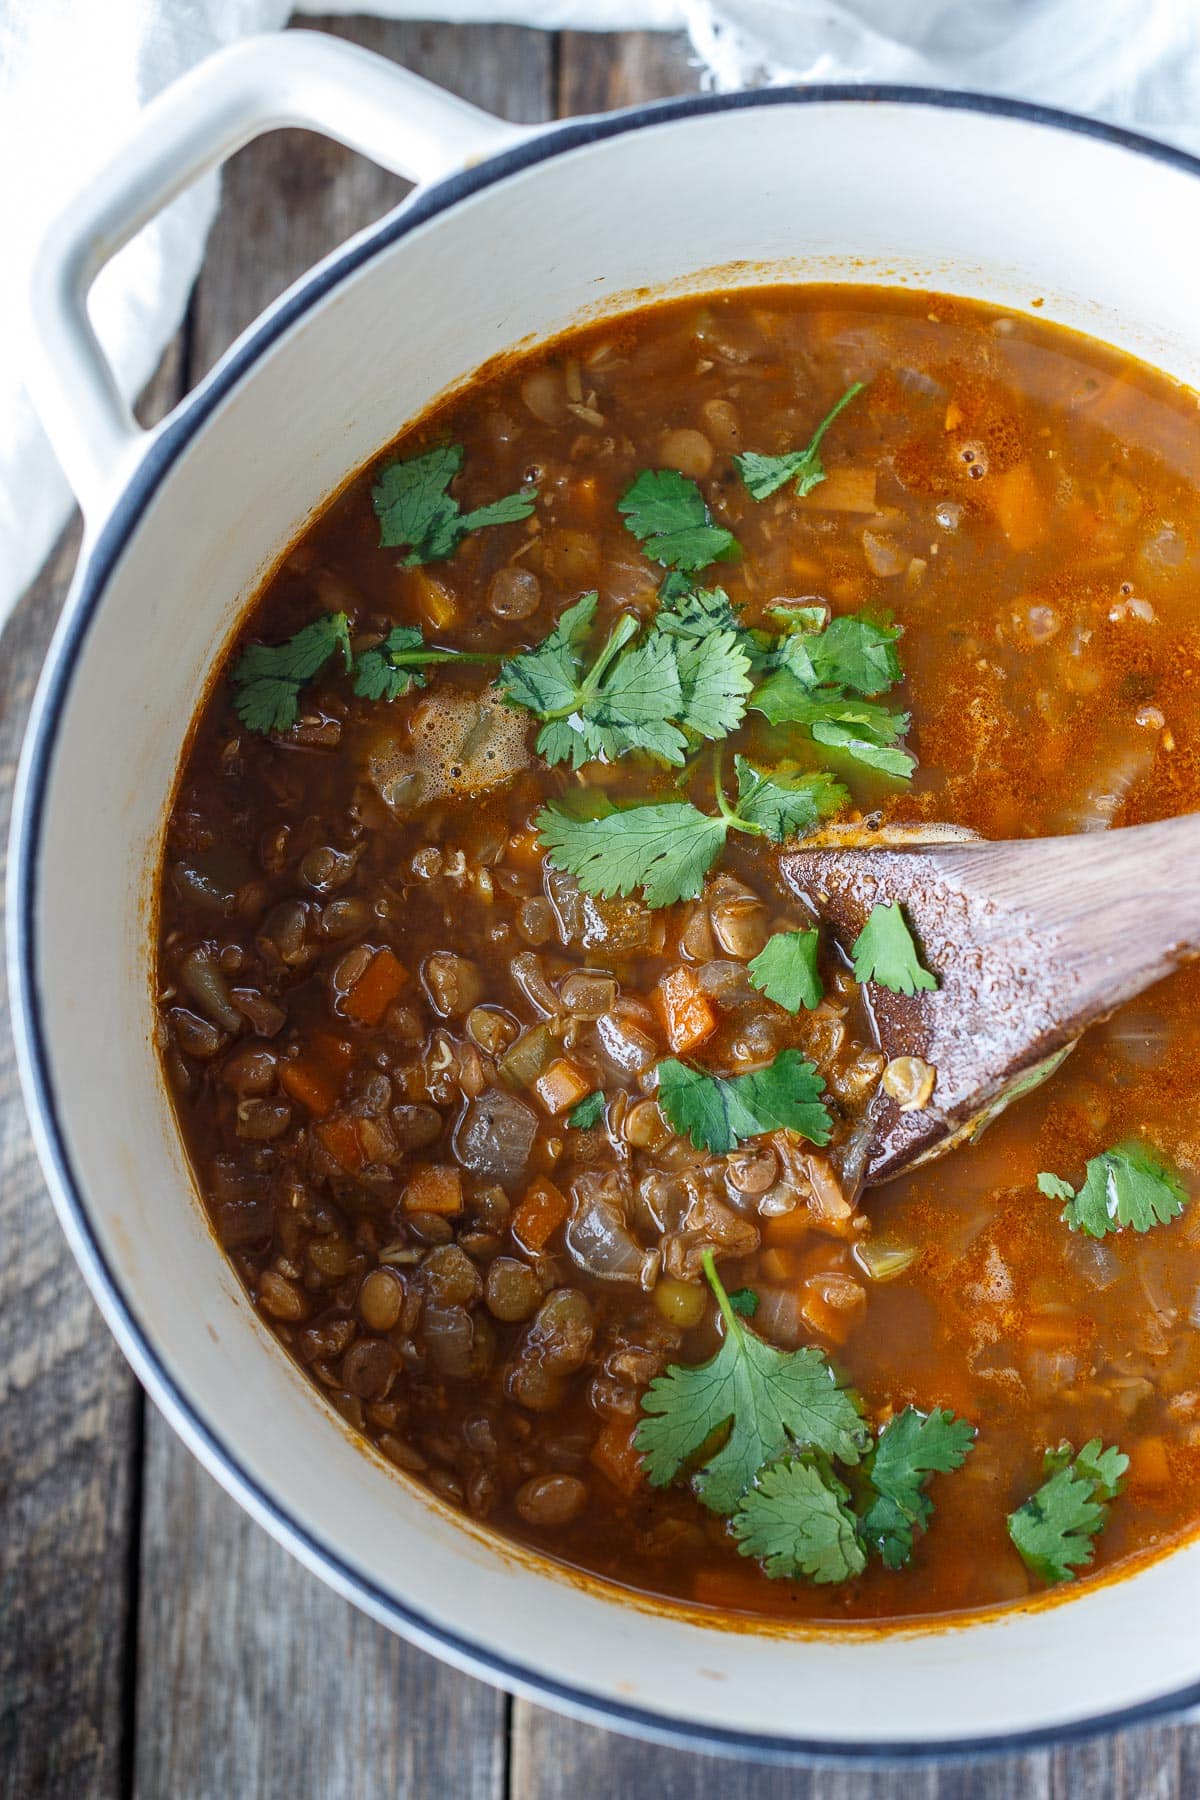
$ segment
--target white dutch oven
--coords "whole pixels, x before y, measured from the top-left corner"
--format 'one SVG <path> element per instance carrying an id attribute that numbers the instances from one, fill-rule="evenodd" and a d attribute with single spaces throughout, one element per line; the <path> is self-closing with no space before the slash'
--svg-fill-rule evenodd
<path id="1" fill-rule="evenodd" d="M 532 132 L 500 124 L 389 64 L 329 39 L 292 34 L 250 43 L 213 61 L 150 108 L 135 140 L 52 232 L 37 277 L 31 386 L 87 514 L 86 551 L 42 681 L 19 778 L 10 903 L 12 983 L 25 1090 L 44 1167 L 67 1234 L 100 1306 L 150 1394 L 213 1474 L 279 1541 L 369 1613 L 467 1670 L 608 1725 L 713 1749 L 888 1756 L 1034 1742 L 1183 1709 L 1200 1701 L 1200 1543 L 1076 1599 L 967 1625 L 880 1636 L 721 1629 L 581 1583 L 483 1535 L 357 1447 L 254 1316 L 198 1207 L 153 1053 L 151 902 L 162 827 L 188 724 L 242 611 L 276 558 L 327 496 L 431 401 L 500 350 L 549 334 L 637 289 L 684 291 L 782 278 L 904 283 L 981 297 L 1085 330 L 1200 386 L 1200 163 L 1115 130 L 1018 104 L 925 91 L 813 88 L 681 101 Z M 117 394 L 85 317 L 85 292 L 102 263 L 179 188 L 253 136 L 277 125 L 314 126 L 423 184 L 401 208 L 310 273 L 239 341 L 200 389 L 154 432 L 140 433 Z"/>

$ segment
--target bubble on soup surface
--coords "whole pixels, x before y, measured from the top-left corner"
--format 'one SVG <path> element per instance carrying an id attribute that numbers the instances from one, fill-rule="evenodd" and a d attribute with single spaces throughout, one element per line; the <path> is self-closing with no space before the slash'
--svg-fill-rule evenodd
<path id="1" fill-rule="evenodd" d="M 501 785 L 530 764 L 527 716 L 508 706 L 491 689 L 477 696 L 445 691 L 422 699 L 414 708 L 409 721 L 409 748 L 396 735 L 379 740 L 368 755 L 368 775 L 380 796 L 395 812 L 408 812 L 441 797 L 474 795 Z"/>

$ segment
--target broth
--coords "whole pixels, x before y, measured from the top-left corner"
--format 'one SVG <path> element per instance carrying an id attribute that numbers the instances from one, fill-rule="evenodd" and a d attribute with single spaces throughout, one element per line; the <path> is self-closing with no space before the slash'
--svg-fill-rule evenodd
<path id="1" fill-rule="evenodd" d="M 1200 970 L 1187 968 L 1092 1031 L 1045 1086 L 1020 1100 L 974 1144 L 880 1189 L 855 1190 L 851 1148 L 883 1066 L 849 961 L 821 939 L 818 1005 L 787 1008 L 753 985 L 748 966 L 775 933 L 813 928 L 780 879 L 770 837 L 732 826 L 696 900 L 588 897 L 538 842 L 541 809 L 691 801 L 711 819 L 719 802 L 704 732 L 684 731 L 684 772 L 640 751 L 547 764 L 529 715 L 496 694 L 498 661 L 534 651 L 585 592 L 599 594 L 588 651 L 719 584 L 737 614 L 743 687 L 764 678 L 789 626 L 816 641 L 827 618 L 895 619 L 904 678 L 881 704 L 912 715 L 873 761 L 750 710 L 723 746 L 797 783 L 822 770 L 846 787 L 841 817 L 966 826 L 995 839 L 1127 826 L 1200 806 L 1200 449 L 1195 396 L 1117 353 L 1034 319 L 928 294 L 817 287 L 762 289 L 648 306 L 492 368 L 409 430 L 334 500 L 270 578 L 196 724 L 168 825 L 160 918 L 162 1047 L 180 1125 L 213 1227 L 263 1317 L 345 1419 L 398 1465 L 503 1534 L 622 1585 L 702 1605 L 800 1620 L 894 1620 L 1024 1601 L 1046 1578 L 1016 1552 L 1006 1521 L 1042 1484 L 1045 1449 L 1099 1438 L 1131 1457 L 1121 1493 L 1108 1504 L 1083 1578 L 1180 1539 L 1200 1517 L 1200 1211 L 1095 1238 L 1067 1227 L 1039 1172 L 1081 1183 L 1086 1162 L 1135 1136 L 1194 1194 L 1200 1174 Z M 712 1357 L 729 1335 L 700 1260 L 709 1248 L 724 1286 L 755 1310 L 741 1327 L 792 1355 L 812 1346 L 862 1397 L 866 1425 L 945 1407 L 977 1432 L 960 1468 L 932 1474 L 904 1567 L 887 1567 L 869 1541 L 841 1580 L 771 1578 L 691 1485 L 720 1443 L 693 1444 L 675 1480 L 653 1487 L 636 1443 L 649 1382 Z M 790 1128 L 752 1133 L 727 1153 L 696 1147 L 655 1100 L 668 1061 L 728 1078 L 774 1069 L 790 1050 L 816 1067 L 829 1144 Z M 244 649 L 344 613 L 355 669 L 400 626 L 455 654 L 394 700 L 356 695 L 334 627 L 314 678 L 277 673 L 268 702 L 293 701 L 296 721 L 272 732 L 247 727 Z M 732 534 L 739 553 L 663 584 L 662 543 L 620 504 L 643 471 L 674 468 L 703 498 L 703 529 Z M 380 529 L 390 467 L 446 443 L 462 446 L 444 555 L 404 567 L 411 513 Z M 825 475 L 800 496 L 794 475 L 757 501 L 733 457 L 798 451 L 856 382 L 818 448 Z M 861 1523 L 871 1500 L 868 1461 L 832 1468 L 800 1439 L 786 1446 Z M 461 531 L 463 513 L 524 492 L 508 518 Z M 736 811 L 729 754 L 718 779 Z"/>

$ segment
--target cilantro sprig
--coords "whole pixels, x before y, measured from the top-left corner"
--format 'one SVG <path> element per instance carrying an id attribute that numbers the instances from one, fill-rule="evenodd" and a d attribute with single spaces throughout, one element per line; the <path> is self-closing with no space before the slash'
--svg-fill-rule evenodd
<path id="1" fill-rule="evenodd" d="M 496 658 L 490 654 L 432 649 L 425 645 L 423 634 L 415 627 L 394 627 L 379 644 L 360 652 L 354 662 L 354 692 L 356 696 L 372 700 L 394 701 L 413 689 L 426 687 L 426 668 L 442 664 L 469 664 L 494 662 Z"/>
<path id="2" fill-rule="evenodd" d="M 1067 1441 L 1045 1454 L 1043 1472 L 1047 1479 L 1007 1520 L 1010 1538 L 1030 1571 L 1049 1584 L 1074 1579 L 1076 1571 L 1092 1562 L 1095 1538 L 1107 1522 L 1109 1505 L 1120 1492 L 1130 1459 L 1115 1446 L 1105 1449 L 1097 1437 L 1077 1453 Z"/>
<path id="3" fill-rule="evenodd" d="M 868 1466 L 873 1497 L 862 1520 L 863 1536 L 878 1550 L 886 1566 L 896 1570 L 910 1561 L 916 1532 L 927 1528 L 934 1507 L 924 1488 L 932 1474 L 958 1469 L 974 1445 L 976 1428 L 942 1407 L 925 1414 L 910 1404 L 883 1427 Z"/>
<path id="4" fill-rule="evenodd" d="M 627 527 L 640 542 L 645 554 L 669 569 L 696 572 L 718 561 L 730 561 L 738 555 L 740 547 L 731 531 L 712 523 L 711 513 L 696 482 L 671 469 L 643 470 L 617 502 Z"/>
<path id="5" fill-rule="evenodd" d="M 747 968 L 751 985 L 790 1013 L 798 1013 L 802 1007 L 811 1011 L 819 1005 L 823 995 L 823 987 L 818 968 L 819 932 L 814 928 L 774 933 L 759 954 L 749 961 Z"/>
<path id="6" fill-rule="evenodd" d="M 855 976 L 860 983 L 873 982 L 894 992 L 912 996 L 919 991 L 935 991 L 938 986 L 937 978 L 923 966 L 910 929 L 900 906 L 893 901 L 874 906 L 851 951 Z"/>
<path id="7" fill-rule="evenodd" d="M 827 1459 L 810 1450 L 766 1468 L 755 1486 L 744 1495 L 730 1523 L 741 1554 L 758 1558 L 769 1578 L 782 1579 L 807 1578 L 817 1584 L 840 1583 L 862 1574 L 868 1562 L 848 1487 L 836 1477 Z"/>
<path id="8" fill-rule="evenodd" d="M 249 729 L 265 734 L 290 730 L 297 720 L 301 687 L 314 678 L 336 652 L 341 654 L 347 672 L 353 666 L 347 616 L 342 612 L 321 614 L 281 645 L 248 644 L 230 676 L 235 690 L 234 705 L 240 719 Z"/>
<path id="9" fill-rule="evenodd" d="M 1065 1179 L 1051 1173 L 1038 1173 L 1037 1188 L 1049 1198 L 1066 1201 L 1061 1218 L 1071 1229 L 1097 1239 L 1129 1227 L 1141 1233 L 1181 1216 L 1189 1197 L 1180 1173 L 1157 1157 L 1144 1143 L 1128 1139 L 1088 1161 L 1084 1181 L 1077 1192 Z"/>
<path id="10" fill-rule="evenodd" d="M 598 756 L 611 760 L 631 751 L 646 751 L 675 766 L 682 765 L 689 743 L 697 739 L 720 740 L 741 723 L 750 689 L 749 661 L 734 630 L 720 630 L 701 637 L 678 638 L 656 626 L 639 639 L 639 623 L 633 615 L 622 614 L 597 653 L 589 657 L 587 646 L 600 597 L 593 590 L 567 609 L 543 643 L 508 660 L 500 670 L 500 688 L 510 703 L 526 708 L 543 722 L 536 749 L 550 763 L 570 762 L 574 768 Z"/>
<path id="11" fill-rule="evenodd" d="M 772 609 L 785 624 L 785 635 L 772 656 L 773 670 L 755 691 L 750 704 L 775 725 L 792 724 L 801 727 L 815 742 L 898 779 L 910 778 L 916 759 L 898 744 L 910 725 L 910 715 L 879 704 L 877 699 L 903 676 L 895 645 L 901 629 L 890 622 L 859 615 L 843 615 L 826 623 L 817 609 Z"/>
<path id="12" fill-rule="evenodd" d="M 487 527 L 524 520 L 532 514 L 539 490 L 530 486 L 465 514 L 448 489 L 463 465 L 464 453 L 462 445 L 446 443 L 416 456 L 392 462 L 381 469 L 371 497 L 379 524 L 381 548 L 402 548 L 401 566 L 414 566 L 451 557 L 465 535 Z"/>
<path id="13" fill-rule="evenodd" d="M 703 1505 L 726 1516 L 741 1554 L 759 1559 L 768 1577 L 834 1584 L 862 1574 L 873 1551 L 893 1570 L 909 1561 L 915 1533 L 928 1527 L 934 1506 L 925 1489 L 932 1475 L 958 1469 L 974 1444 L 975 1428 L 943 1408 L 925 1414 L 910 1406 L 886 1424 L 874 1442 L 864 1422 L 860 1397 L 841 1382 L 824 1352 L 812 1345 L 787 1352 L 769 1344 L 744 1322 L 757 1310 L 758 1297 L 751 1289 L 726 1293 L 708 1249 L 701 1261 L 723 1322 L 723 1340 L 715 1356 L 695 1367 L 672 1365 L 646 1391 L 634 1444 L 653 1487 L 686 1475 Z M 857 1511 L 845 1471 L 864 1498 Z"/>
<path id="14" fill-rule="evenodd" d="M 617 808 L 610 806 L 588 817 L 579 817 L 553 801 L 537 815 L 539 838 L 553 865 L 573 875 L 585 893 L 604 898 L 625 897 L 640 887 L 646 904 L 651 908 L 697 897 L 731 830 L 781 841 L 809 830 L 847 802 L 846 789 L 822 771 L 801 773 L 782 768 L 767 773 L 740 756 L 734 758 L 739 797 L 735 806 L 725 796 L 719 776 L 716 785 L 717 814 L 706 813 L 688 801 L 659 801 Z"/>
<path id="15" fill-rule="evenodd" d="M 735 455 L 733 459 L 744 484 L 754 501 L 762 501 L 790 480 L 794 480 L 796 494 L 803 498 L 827 477 L 820 453 L 820 447 L 827 431 L 841 413 L 865 387 L 862 382 L 854 382 L 843 394 L 822 420 L 804 448 L 772 456 L 753 452 Z"/>
<path id="16" fill-rule="evenodd" d="M 353 674 L 353 693 L 365 699 L 391 701 L 426 684 L 425 669 L 440 664 L 470 664 L 494 662 L 497 658 L 487 654 L 430 648 L 416 627 L 395 627 L 376 645 L 353 655 L 347 616 L 342 612 L 321 614 L 281 645 L 254 644 L 247 646 L 231 674 L 236 712 L 248 728 L 266 734 L 290 730 L 298 715 L 300 690 L 339 652 L 346 672 Z"/>
<path id="17" fill-rule="evenodd" d="M 818 1145 L 827 1144 L 832 1132 L 832 1116 L 821 1100 L 824 1084 L 813 1063 L 806 1061 L 796 1048 L 784 1049 L 764 1068 L 733 1077 L 714 1076 L 671 1058 L 658 1063 L 656 1095 L 660 1108 L 676 1132 L 689 1136 L 695 1147 L 725 1154 L 748 1139 L 779 1129 L 790 1130 Z"/>
<path id="18" fill-rule="evenodd" d="M 856 1396 L 840 1383 L 823 1352 L 814 1347 L 782 1352 L 758 1337 L 731 1306 L 709 1249 L 702 1253 L 703 1270 L 718 1303 L 726 1331 L 720 1348 L 708 1362 L 693 1367 L 673 1365 L 649 1385 L 642 1401 L 643 1417 L 634 1439 L 652 1486 L 665 1486 L 698 1456 L 704 1458 L 692 1477 L 699 1500 L 714 1512 L 731 1513 L 761 1470 L 787 1452 L 810 1447 L 851 1466 L 859 1461 L 869 1441 Z M 724 1431 L 722 1441 L 714 1451 L 709 1442 Z"/>

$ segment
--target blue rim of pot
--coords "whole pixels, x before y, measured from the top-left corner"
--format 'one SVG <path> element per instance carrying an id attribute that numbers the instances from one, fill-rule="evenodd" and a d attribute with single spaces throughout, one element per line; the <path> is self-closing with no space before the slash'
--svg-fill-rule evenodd
<path id="1" fill-rule="evenodd" d="M 456 1633 L 409 1606 L 352 1565 L 305 1526 L 253 1476 L 179 1385 L 138 1318 L 93 1229 L 83 1184 L 71 1163 L 50 1065 L 37 970 L 37 893 L 44 806 L 60 725 L 82 649 L 117 564 L 164 480 L 191 440 L 271 346 L 341 282 L 418 227 L 515 174 L 590 143 L 695 115 L 783 105 L 890 103 L 993 116 L 1085 136 L 1200 177 L 1200 158 L 1128 130 L 1045 106 L 982 94 L 892 85 L 834 84 L 677 98 L 548 128 L 478 165 L 415 192 L 401 207 L 298 283 L 236 346 L 155 438 L 101 530 L 77 584 L 67 625 L 39 688 L 25 743 L 19 808 L 12 825 L 9 948 L 12 1000 L 26 1098 L 43 1134 L 42 1163 L 78 1262 L 143 1383 L 179 1432 L 231 1494 L 301 1561 L 402 1636 L 472 1674 L 597 1725 L 681 1749 L 776 1762 L 794 1761 L 871 1764 L 975 1758 L 1061 1744 L 1181 1714 L 1200 1704 L 1200 1682 L 1124 1708 L 1054 1726 L 970 1739 L 871 1742 L 785 1737 L 691 1722 L 608 1698 L 527 1668 Z"/>

